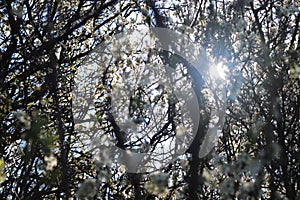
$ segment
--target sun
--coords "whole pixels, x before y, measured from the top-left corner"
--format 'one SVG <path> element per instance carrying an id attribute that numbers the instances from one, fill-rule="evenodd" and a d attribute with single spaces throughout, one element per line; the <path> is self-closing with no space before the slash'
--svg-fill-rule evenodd
<path id="1" fill-rule="evenodd" d="M 212 78 L 217 79 L 221 79 L 225 80 L 227 75 L 226 73 L 227 71 L 227 67 L 221 62 L 217 62 L 219 63 L 213 63 L 210 67 L 209 71 Z"/>

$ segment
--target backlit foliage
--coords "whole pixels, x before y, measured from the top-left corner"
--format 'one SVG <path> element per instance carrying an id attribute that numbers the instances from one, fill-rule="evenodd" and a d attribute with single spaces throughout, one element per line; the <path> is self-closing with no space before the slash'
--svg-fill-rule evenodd
<path id="1" fill-rule="evenodd" d="M 296 0 L 239 0 L 233 1 L 211 0 L 158 1 L 122 0 L 91 1 L 87 0 L 23 0 L 2 0 L 0 4 L 0 179 L 0 199 L 7 199 L 159 199 L 300 199 L 299 182 L 300 84 L 299 78 L 300 48 L 300 3 Z M 203 47 L 211 63 L 222 63 L 225 69 L 225 80 L 219 80 L 215 83 L 226 90 L 226 105 L 224 125 L 216 147 L 206 156 L 200 159 L 198 155 L 200 146 L 209 124 L 209 115 L 212 111 L 209 100 L 210 93 L 200 92 L 205 89 L 201 80 L 205 78 L 205 74 L 195 74 L 189 71 L 187 85 L 190 84 L 198 95 L 201 128 L 187 152 L 158 172 L 141 174 L 127 173 L 122 165 L 112 169 L 95 159 L 82 140 L 82 133 L 75 131 L 72 109 L 72 89 L 76 72 L 86 56 L 101 42 L 124 30 L 135 29 L 142 25 L 149 27 L 160 27 L 178 31 L 187 35 L 194 41 Z M 131 114 L 137 120 L 147 120 L 149 112 L 146 102 L 147 93 L 135 94 L 136 100 Z M 159 52 L 156 59 L 184 70 L 188 69 L 188 61 L 177 59 L 163 52 Z M 140 64 L 133 55 L 121 58 L 136 68 Z M 99 93 L 106 95 L 110 88 L 99 88 Z M 112 132 L 111 136 L 113 141 L 117 141 L 117 135 Z M 160 145 L 161 139 L 155 138 L 154 144 Z M 126 70 L 125 63 L 119 63 L 122 70 Z M 168 134 L 175 134 L 176 130 L 169 130 Z M 98 111 L 100 119 L 105 114 Z M 185 130 L 180 126 L 177 132 Z M 141 106 L 146 109 L 137 111 Z M 109 128 L 112 123 L 104 125 Z"/>

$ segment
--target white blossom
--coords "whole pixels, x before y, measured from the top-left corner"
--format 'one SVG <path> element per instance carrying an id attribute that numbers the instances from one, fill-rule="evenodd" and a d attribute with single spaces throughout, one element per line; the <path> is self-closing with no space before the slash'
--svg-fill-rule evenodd
<path id="1" fill-rule="evenodd" d="M 57 166 L 57 158 L 52 154 L 49 156 L 45 156 L 44 159 L 46 163 L 46 170 L 52 171 L 54 168 L 55 167 Z"/>

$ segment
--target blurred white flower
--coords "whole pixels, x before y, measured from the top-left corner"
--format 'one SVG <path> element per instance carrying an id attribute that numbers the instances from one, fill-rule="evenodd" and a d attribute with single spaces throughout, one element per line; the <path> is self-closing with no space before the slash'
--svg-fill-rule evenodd
<path id="1" fill-rule="evenodd" d="M 57 158 L 52 154 L 49 156 L 45 156 L 44 159 L 46 163 L 46 170 L 48 170 L 52 171 L 54 168 L 55 167 L 57 166 Z"/>
<path id="2" fill-rule="evenodd" d="M 25 129 L 29 130 L 31 127 L 31 120 L 30 116 L 25 112 L 23 111 L 19 111 L 15 113 L 15 117 L 17 118 L 19 124 L 23 126 Z"/>
<path id="3" fill-rule="evenodd" d="M 245 191 L 249 192 L 253 190 L 254 189 L 253 186 L 254 188 L 254 183 L 250 182 L 245 182 L 244 184 L 243 182 L 243 187 Z"/>
<path id="4" fill-rule="evenodd" d="M 202 174 L 203 178 L 207 181 L 210 181 L 212 178 L 212 176 L 209 171 L 205 168 L 204 167 Z"/>
<path id="5" fill-rule="evenodd" d="M 120 165 L 118 169 L 118 171 L 122 174 L 124 174 L 126 171 L 126 169 L 124 165 Z"/>
<path id="6" fill-rule="evenodd" d="M 182 126 L 180 126 L 176 128 L 176 139 L 178 139 L 181 143 L 183 141 L 185 136 L 187 132 L 186 128 Z"/>
<path id="7" fill-rule="evenodd" d="M 62 47 L 58 47 L 57 49 L 56 47 L 55 54 L 56 58 L 59 60 L 60 59 Z"/>
<path id="8" fill-rule="evenodd" d="M 23 6 L 19 5 L 21 6 L 14 6 L 12 10 L 12 13 L 17 16 L 17 17 L 22 18 L 23 8 Z"/>
<path id="9" fill-rule="evenodd" d="M 94 179 L 86 179 L 81 185 L 78 191 L 78 195 L 79 199 L 89 199 L 96 195 L 97 191 L 97 187 L 96 180 Z"/>
<path id="10" fill-rule="evenodd" d="M 165 173 L 155 173 L 151 175 L 150 179 L 151 181 L 145 183 L 145 189 L 149 192 L 153 194 L 163 196 L 168 190 L 168 185 L 169 175 Z"/>
<path id="11" fill-rule="evenodd" d="M 228 178 L 226 179 L 220 183 L 220 189 L 223 196 L 225 196 L 232 195 L 234 192 L 234 180 L 232 178 Z"/>
<path id="12" fill-rule="evenodd" d="M 124 165 L 125 165 L 129 173 L 130 172 L 134 172 L 138 171 L 138 169 L 141 164 L 141 162 L 143 158 L 145 155 L 144 153 L 136 153 L 129 150 L 127 150 L 122 152 L 123 155 L 120 158 L 120 162 Z"/>

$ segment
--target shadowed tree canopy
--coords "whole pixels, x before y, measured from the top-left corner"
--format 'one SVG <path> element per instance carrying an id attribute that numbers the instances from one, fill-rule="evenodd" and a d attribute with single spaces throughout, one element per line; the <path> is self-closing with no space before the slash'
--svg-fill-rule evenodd
<path id="1" fill-rule="evenodd" d="M 92 1 L 84 0 L 2 0 L 0 4 L 0 188 L 0 199 L 196 199 L 300 199 L 299 187 L 300 155 L 299 151 L 300 115 L 300 2 L 291 0 L 239 0 L 235 1 L 207 0 L 164 1 L 114 0 Z M 149 173 L 128 173 L 122 165 L 112 167 L 96 158 L 93 151 L 84 140 L 89 131 L 75 128 L 73 108 L 75 78 L 88 55 L 100 44 L 125 31 L 135 30 L 141 27 L 158 27 L 180 32 L 202 47 L 207 58 L 202 67 L 209 69 L 214 65 L 222 68 L 223 77 L 204 85 L 207 74 L 200 74 L 187 59 L 166 51 L 139 51 L 122 55 L 116 62 L 110 62 L 104 67 L 95 95 L 95 113 L 101 130 L 98 137 L 107 136 L 116 147 L 139 152 L 153 152 L 161 146 L 175 138 L 182 139 L 182 133 L 189 132 L 191 124 L 181 118 L 182 114 L 178 107 L 180 100 L 174 99 L 162 85 L 163 80 L 151 77 L 155 90 L 139 87 L 129 94 L 125 89 L 118 91 L 119 96 L 128 96 L 128 106 L 120 105 L 119 110 L 128 109 L 128 116 L 135 125 L 129 127 L 129 123 L 113 115 L 112 90 L 130 83 L 130 76 L 143 67 L 147 69 L 153 63 L 167 65 L 176 72 L 177 83 L 182 85 L 181 89 L 190 88 L 195 92 L 199 116 L 198 129 L 191 144 L 183 154 L 159 170 Z M 131 127 L 149 125 L 153 119 L 161 120 L 149 137 L 134 138 Z M 215 147 L 204 157 L 199 157 L 205 136 L 212 134 L 212 130 L 218 135 Z M 209 129 L 215 111 L 221 102 L 225 107 L 222 126 L 215 129 Z M 215 85 L 216 91 L 206 92 L 211 85 Z M 159 106 L 163 109 L 156 115 L 154 109 Z M 99 150 L 104 155 L 110 155 L 103 149 Z M 219 90 L 225 91 L 225 96 L 220 96 Z M 124 81 L 118 85 L 120 76 Z M 83 108 L 82 116 L 87 114 Z M 123 74 L 129 74 L 124 80 Z"/>

